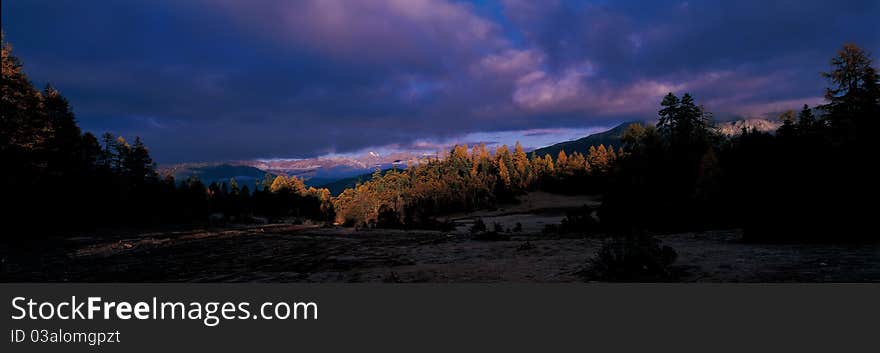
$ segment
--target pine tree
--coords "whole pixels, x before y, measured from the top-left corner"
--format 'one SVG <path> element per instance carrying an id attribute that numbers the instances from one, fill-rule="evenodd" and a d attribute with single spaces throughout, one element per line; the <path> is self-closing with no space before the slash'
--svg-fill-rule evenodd
<path id="1" fill-rule="evenodd" d="M 825 89 L 825 97 L 828 102 L 823 108 L 829 113 L 833 125 L 843 125 L 863 119 L 878 119 L 877 115 L 880 110 L 880 86 L 877 71 L 872 65 L 872 59 L 869 53 L 853 44 L 846 44 L 831 61 L 832 71 L 821 74 L 834 86 Z"/>
<path id="2" fill-rule="evenodd" d="M 558 154 L 555 162 L 555 166 L 556 176 L 566 176 L 569 172 L 567 168 L 568 164 L 568 157 L 564 150 L 560 150 Z"/>
<path id="3" fill-rule="evenodd" d="M 510 187 L 511 183 L 510 173 L 509 172 L 504 162 L 498 164 L 499 177 L 500 179 L 506 187 Z"/>
<path id="4" fill-rule="evenodd" d="M 708 120 L 709 114 L 705 112 L 703 108 L 697 106 L 693 98 L 689 93 L 685 93 L 680 100 L 674 94 L 668 93 L 661 103 L 662 108 L 659 112 L 659 118 L 657 126 L 663 136 L 673 145 L 688 145 L 696 143 L 706 143 L 708 136 Z"/>
<path id="5" fill-rule="evenodd" d="M 82 133 L 77 124 L 68 102 L 53 86 L 47 85 L 43 93 L 43 108 L 51 126 L 52 134 L 48 142 L 50 153 L 54 155 L 58 158 L 67 161 L 74 159 L 81 140 Z"/>
<path id="6" fill-rule="evenodd" d="M 784 137 L 791 136 L 795 134 L 795 112 L 792 110 L 788 110 L 780 114 L 779 118 L 782 122 L 782 125 L 778 128 L 777 133 L 779 136 Z"/>
<path id="7" fill-rule="evenodd" d="M 676 128 L 678 120 L 681 102 L 677 96 L 670 92 L 665 96 L 661 102 L 661 108 L 659 112 L 659 119 L 657 125 L 657 127 L 664 136 L 671 136 Z"/>
<path id="8" fill-rule="evenodd" d="M 513 162 L 518 186 L 523 187 L 528 183 L 531 178 L 530 167 L 528 157 L 524 151 L 522 146 L 518 140 L 515 145 L 513 157 Z"/>
<path id="9" fill-rule="evenodd" d="M 286 177 L 282 175 L 279 175 L 274 178 L 272 183 L 270 186 L 269 190 L 272 192 L 276 192 L 276 193 L 284 189 L 288 189 L 289 191 L 289 184 Z"/>
<path id="10" fill-rule="evenodd" d="M 123 161 L 124 165 L 124 169 L 134 180 L 141 181 L 152 181 L 156 179 L 157 175 L 155 171 L 155 166 L 152 159 L 149 154 L 148 150 L 139 137 L 136 137 L 133 145 L 127 149 L 126 156 Z"/>
<path id="11" fill-rule="evenodd" d="M 266 192 L 270 192 L 275 179 L 270 173 L 266 173 L 261 183 L 262 191 Z"/>
<path id="12" fill-rule="evenodd" d="M 104 169 L 113 171 L 119 156 L 115 153 L 117 153 L 116 140 L 114 136 L 109 132 L 105 132 L 102 136 L 101 141 L 102 150 L 101 151 L 100 164 Z"/>
<path id="13" fill-rule="evenodd" d="M 2 80 L 0 80 L 0 124 L 0 153 L 18 153 L 24 151 L 32 151 L 41 147 L 51 135 L 51 126 L 41 108 L 41 95 L 34 87 L 24 72 L 18 58 L 12 55 L 12 47 L 5 39 L 5 35 L 0 33 L 0 42 L 2 42 Z"/>
<path id="14" fill-rule="evenodd" d="M 130 157 L 131 147 L 128 143 L 122 136 L 118 136 L 115 141 L 113 145 L 114 149 L 115 149 L 114 154 L 115 158 L 113 161 L 113 168 L 119 173 L 123 175 L 130 175 L 132 171 L 128 169 L 127 161 Z"/>
<path id="15" fill-rule="evenodd" d="M 82 161 L 89 170 L 94 171 L 100 164 L 102 156 L 101 146 L 96 137 L 91 132 L 87 132 L 82 136 L 80 144 L 81 148 L 80 152 Z"/>
<path id="16" fill-rule="evenodd" d="M 544 156 L 545 169 L 548 174 L 548 175 L 552 175 L 556 172 L 555 164 L 552 158 L 549 154 L 548 154 Z"/>
<path id="17" fill-rule="evenodd" d="M 240 195 L 241 191 L 241 190 L 237 182 L 234 177 L 230 178 L 229 185 L 230 191 L 230 195 L 231 195 L 236 197 Z"/>

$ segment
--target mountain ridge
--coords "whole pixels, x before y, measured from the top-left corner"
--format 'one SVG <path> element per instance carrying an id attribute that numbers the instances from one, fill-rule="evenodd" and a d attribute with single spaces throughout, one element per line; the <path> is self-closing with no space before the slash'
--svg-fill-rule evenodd
<path id="1" fill-rule="evenodd" d="M 543 156 L 549 154 L 554 157 L 563 149 L 567 153 L 571 153 L 576 151 L 585 155 L 591 146 L 597 146 L 602 145 L 619 147 L 620 143 L 620 138 L 627 127 L 632 124 L 645 124 L 644 122 L 638 121 L 631 121 L 622 123 L 606 131 L 595 133 L 579 139 L 557 143 L 549 146 L 540 148 L 533 151 L 537 156 Z"/>
<path id="2" fill-rule="evenodd" d="M 424 156 L 411 152 L 397 152 L 385 155 L 370 151 L 361 155 L 350 155 L 326 156 L 301 159 L 267 159 L 232 161 L 209 163 L 184 163 L 160 167 L 161 174 L 171 174 L 178 180 L 184 180 L 190 176 L 196 176 L 206 183 L 214 181 L 226 181 L 234 177 L 240 184 L 263 179 L 264 174 L 296 176 L 304 179 L 307 185 L 318 187 L 326 187 L 336 194 L 341 191 L 340 187 L 353 186 L 359 181 L 367 180 L 377 168 L 384 171 L 395 166 L 403 169 L 408 165 L 415 164 Z M 586 155 L 590 147 L 601 145 L 620 147 L 620 138 L 627 127 L 632 124 L 649 124 L 643 121 L 629 121 L 617 125 L 610 129 L 573 140 L 560 142 L 552 145 L 536 149 L 531 152 L 540 157 L 549 154 L 555 157 L 561 149 L 571 153 L 576 151 Z M 723 135 L 732 136 L 739 134 L 744 128 L 773 133 L 782 123 L 760 118 L 747 118 L 732 121 L 714 122 L 711 127 Z"/>

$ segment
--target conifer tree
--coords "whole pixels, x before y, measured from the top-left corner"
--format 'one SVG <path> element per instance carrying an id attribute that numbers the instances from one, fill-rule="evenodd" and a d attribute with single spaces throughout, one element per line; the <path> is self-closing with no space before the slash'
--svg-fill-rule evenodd
<path id="1" fill-rule="evenodd" d="M 101 138 L 101 144 L 102 148 L 101 155 L 101 166 L 107 170 L 116 170 L 115 168 L 120 157 L 117 154 L 118 149 L 116 146 L 116 139 L 110 132 L 105 132 Z"/>
<path id="2" fill-rule="evenodd" d="M 779 118 L 782 122 L 782 124 L 777 131 L 778 135 L 783 137 L 795 135 L 795 112 L 792 110 L 788 110 L 780 114 Z"/>
<path id="3" fill-rule="evenodd" d="M 237 182 L 234 177 L 230 178 L 229 185 L 230 191 L 230 195 L 233 196 L 237 197 L 241 194 L 241 190 Z"/>
<path id="4" fill-rule="evenodd" d="M 816 124 L 816 120 L 812 111 L 809 106 L 805 104 L 800 112 L 798 117 L 797 128 L 803 132 L 810 131 L 814 128 Z"/>
<path id="5" fill-rule="evenodd" d="M 147 148 L 143 143 L 140 137 L 136 137 L 133 145 L 127 149 L 126 156 L 123 162 L 125 165 L 123 169 L 127 171 L 131 177 L 138 181 L 146 180 L 151 181 L 157 178 L 153 161 L 149 154 Z"/>
<path id="6" fill-rule="evenodd" d="M 499 163 L 498 169 L 499 173 L 499 177 L 503 184 L 508 187 L 511 185 L 511 181 L 510 174 L 507 168 L 505 163 L 501 162 L 503 163 Z"/>
<path id="7" fill-rule="evenodd" d="M 831 61 L 832 70 L 822 74 L 833 86 L 825 89 L 825 97 L 828 102 L 822 109 L 828 112 L 832 125 L 841 128 L 850 128 L 857 129 L 857 125 L 863 125 L 868 123 L 875 124 L 880 117 L 880 84 L 877 69 L 872 66 L 873 62 L 870 54 L 854 44 L 846 44 Z"/>
<path id="8" fill-rule="evenodd" d="M 2 42 L 2 80 L 0 86 L 0 131 L 0 153 L 17 153 L 23 151 L 31 151 L 41 147 L 51 134 L 50 125 L 46 116 L 42 112 L 41 94 L 36 90 L 24 72 L 18 58 L 12 55 L 12 47 L 5 39 L 5 35 L 0 33 L 0 42 Z"/>
<path id="9" fill-rule="evenodd" d="M 77 124 L 68 102 L 53 86 L 47 85 L 42 95 L 43 99 L 43 108 L 47 117 L 52 132 L 47 143 L 48 147 L 47 151 L 51 157 L 49 164 L 60 164 L 62 168 L 73 168 L 77 158 L 77 151 L 80 145 L 82 133 Z"/>
<path id="10" fill-rule="evenodd" d="M 287 179 L 288 178 L 283 175 L 279 175 L 274 178 L 272 183 L 270 186 L 269 190 L 272 192 L 276 192 L 276 193 L 284 189 L 288 189 L 289 191 L 289 184 Z"/>
<path id="11" fill-rule="evenodd" d="M 524 151 L 522 146 L 518 140 L 515 145 L 513 157 L 513 162 L 518 186 L 523 187 L 528 183 L 531 178 L 530 167 L 528 157 Z"/>

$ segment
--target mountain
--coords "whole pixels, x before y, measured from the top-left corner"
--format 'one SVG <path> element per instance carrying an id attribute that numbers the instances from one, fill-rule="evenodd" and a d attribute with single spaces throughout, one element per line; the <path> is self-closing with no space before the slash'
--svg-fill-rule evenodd
<path id="1" fill-rule="evenodd" d="M 395 165 L 404 166 L 416 163 L 420 156 L 416 154 L 407 152 L 397 152 L 386 155 L 382 155 L 376 152 L 371 151 L 361 155 L 327 156 L 303 159 L 268 159 L 236 162 L 249 166 L 278 174 L 283 174 L 301 177 L 307 181 L 313 178 L 320 180 L 335 180 L 370 173 L 377 168 L 386 169 Z"/>
<path id="2" fill-rule="evenodd" d="M 751 118 L 749 119 L 744 119 L 726 122 L 718 122 L 714 124 L 715 129 L 720 133 L 727 136 L 733 136 L 741 134 L 743 128 L 750 130 L 755 129 L 761 132 L 766 132 L 773 133 L 781 126 L 781 122 L 757 118 Z"/>
<path id="3" fill-rule="evenodd" d="M 192 176 L 196 177 L 205 184 L 207 185 L 213 182 L 228 182 L 232 177 L 241 185 L 248 185 L 251 187 L 258 181 L 263 179 L 267 172 L 257 168 L 245 165 L 200 163 L 198 164 L 181 164 L 160 168 L 160 174 L 171 174 L 178 181 L 183 181 Z"/>
<path id="4" fill-rule="evenodd" d="M 583 154 L 587 154 L 590 147 L 602 144 L 606 146 L 613 145 L 611 146 L 620 147 L 620 138 L 627 127 L 633 123 L 644 124 L 643 122 L 625 122 L 609 130 L 603 132 L 592 134 L 586 137 L 571 141 L 563 142 L 534 150 L 534 153 L 538 156 L 543 156 L 549 154 L 555 158 L 561 150 L 565 150 L 568 155 L 575 151 Z"/>
<path id="5" fill-rule="evenodd" d="M 396 166 L 402 168 L 416 163 L 424 156 L 413 152 L 397 152 L 386 155 L 371 151 L 360 155 L 336 155 L 302 159 L 271 159 L 236 161 L 217 163 L 187 163 L 160 167 L 160 173 L 173 175 L 179 182 L 191 176 L 195 176 L 205 183 L 229 181 L 233 177 L 238 183 L 250 185 L 263 178 L 265 174 L 297 176 L 304 179 L 307 185 L 317 187 L 326 187 L 335 195 L 348 187 L 353 187 L 359 182 L 369 180 L 376 167 L 384 171 Z M 568 154 L 575 151 L 586 154 L 591 146 L 605 145 L 619 147 L 621 135 L 630 124 L 643 122 L 626 122 L 606 131 L 575 140 L 563 142 L 534 150 L 537 156 L 549 154 L 555 157 L 563 148 Z M 714 123 L 713 127 L 722 134 L 732 136 L 739 134 L 743 128 L 754 129 L 764 132 L 773 132 L 780 126 L 779 122 L 763 119 L 754 118 Z"/>
<path id="6" fill-rule="evenodd" d="M 550 154 L 555 158 L 561 149 L 569 153 L 576 151 L 584 154 L 588 153 L 589 147 L 603 144 L 607 146 L 611 145 L 616 147 L 620 147 L 620 138 L 627 127 L 633 123 L 644 124 L 644 122 L 626 122 L 604 132 L 596 133 L 580 139 L 558 143 L 553 145 L 533 150 L 539 156 Z M 721 122 L 716 122 L 712 124 L 713 128 L 720 133 L 727 136 L 732 136 L 739 135 L 743 128 L 750 129 L 756 129 L 756 131 L 774 133 L 781 126 L 781 122 L 758 118 L 750 118 L 731 121 Z"/>
<path id="7" fill-rule="evenodd" d="M 264 178 L 265 174 L 295 176 L 304 179 L 306 185 L 318 187 L 324 185 L 329 185 L 340 179 L 346 179 L 339 185 L 353 185 L 352 180 L 356 181 L 364 175 L 370 176 L 376 168 L 387 169 L 394 167 L 404 168 L 408 165 L 416 163 L 420 156 L 414 153 L 400 152 L 383 155 L 372 151 L 360 155 L 330 156 L 302 159 L 276 159 L 233 161 L 213 163 L 185 163 L 161 166 L 158 171 L 163 175 L 172 174 L 178 182 L 184 180 L 191 176 L 198 177 L 203 183 L 208 184 L 215 181 L 219 182 L 228 181 L 234 177 L 239 184 L 251 185 L 255 182 Z"/>
<path id="8" fill-rule="evenodd" d="M 346 189 L 355 187 L 357 184 L 371 180 L 373 176 L 373 173 L 365 173 L 357 176 L 339 179 L 325 184 L 317 185 L 316 188 L 326 188 L 330 191 L 333 196 L 337 196 L 341 193 Z M 390 170 L 390 169 L 383 169 L 382 172 L 383 174 Z"/>

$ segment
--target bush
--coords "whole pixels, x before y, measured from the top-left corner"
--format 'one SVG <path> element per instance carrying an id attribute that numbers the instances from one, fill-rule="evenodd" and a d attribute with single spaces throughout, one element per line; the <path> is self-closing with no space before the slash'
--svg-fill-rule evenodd
<path id="1" fill-rule="evenodd" d="M 505 241 L 510 240 L 510 234 L 502 233 L 494 231 L 490 231 L 488 232 L 480 232 L 473 235 L 473 240 L 488 241 Z"/>
<path id="2" fill-rule="evenodd" d="M 482 219 L 483 218 L 477 218 L 474 223 L 470 228 L 470 232 L 473 233 L 485 232 L 487 229 L 486 225 Z"/>
<path id="3" fill-rule="evenodd" d="M 559 229 L 559 231 L 565 233 L 588 232 L 596 232 L 599 228 L 599 223 L 592 215 L 593 209 L 585 206 L 580 209 L 573 211 L 566 212 L 566 217 L 561 222 Z"/>
<path id="4" fill-rule="evenodd" d="M 437 230 L 443 232 L 450 232 L 455 230 L 455 223 L 448 219 L 440 220 L 435 219 L 431 218 L 427 218 L 419 221 L 410 221 L 406 223 L 403 227 L 405 229 L 433 230 Z"/>
<path id="5" fill-rule="evenodd" d="M 546 224 L 543 229 L 542 232 L 544 234 L 552 234 L 559 233 L 560 231 L 560 226 L 556 224 Z"/>
<path id="6" fill-rule="evenodd" d="M 677 278 L 670 267 L 677 257 L 676 251 L 668 246 L 662 246 L 659 240 L 653 237 L 645 235 L 633 235 L 625 237 L 616 237 L 605 243 L 595 256 L 589 260 L 588 268 L 585 274 L 588 280 L 593 280 L 619 282 L 663 282 L 672 281 Z"/>
<path id="7" fill-rule="evenodd" d="M 549 224 L 544 226 L 543 233 L 546 234 L 561 234 L 580 233 L 587 234 L 591 233 L 595 234 L 601 231 L 600 222 L 592 216 L 593 209 L 586 206 L 579 209 L 567 212 L 565 218 L 561 220 L 560 224 Z"/>
<path id="8" fill-rule="evenodd" d="M 379 211 L 377 217 L 375 227 L 385 229 L 399 229 L 403 228 L 403 224 L 400 220 L 399 214 L 394 210 L 390 207 L 382 206 Z"/>

